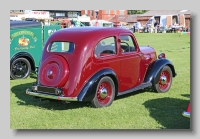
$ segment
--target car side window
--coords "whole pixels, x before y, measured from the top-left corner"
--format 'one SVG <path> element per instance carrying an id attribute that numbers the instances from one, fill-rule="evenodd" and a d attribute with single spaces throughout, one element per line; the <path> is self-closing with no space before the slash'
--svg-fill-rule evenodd
<path id="1" fill-rule="evenodd" d="M 133 42 L 132 37 L 128 35 L 121 35 L 120 37 L 121 43 L 120 41 L 120 46 L 122 50 L 123 53 L 131 52 L 136 50 L 136 49 Z"/>
<path id="2" fill-rule="evenodd" d="M 115 39 L 116 41 L 115 37 L 107 37 L 109 38 L 105 38 L 98 42 L 95 48 L 95 55 L 98 57 L 100 57 L 112 55 L 116 54 L 116 43 Z"/>

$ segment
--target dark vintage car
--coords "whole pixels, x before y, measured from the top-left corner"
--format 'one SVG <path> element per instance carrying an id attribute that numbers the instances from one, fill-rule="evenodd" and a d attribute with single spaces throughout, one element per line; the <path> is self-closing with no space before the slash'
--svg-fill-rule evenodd
<path id="1" fill-rule="evenodd" d="M 52 34 L 48 39 L 45 45 L 40 63 L 40 66 L 36 83 L 32 84 L 32 88 L 26 90 L 26 94 L 41 98 L 52 99 L 67 101 L 90 101 L 94 107 L 103 107 L 111 105 L 115 97 L 149 87 L 151 87 L 157 92 L 167 92 L 170 88 L 172 84 L 172 78 L 176 76 L 174 65 L 166 58 L 164 53 L 159 54 L 158 58 L 155 50 L 149 46 L 139 46 L 133 33 L 127 29 L 110 27 L 78 27 L 74 28 L 70 28 L 62 29 Z"/>

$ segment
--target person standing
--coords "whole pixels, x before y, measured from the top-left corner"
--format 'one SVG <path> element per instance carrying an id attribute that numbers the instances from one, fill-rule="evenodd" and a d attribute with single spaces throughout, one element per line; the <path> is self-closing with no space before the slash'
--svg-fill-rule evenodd
<path id="1" fill-rule="evenodd" d="M 150 29 L 150 33 L 153 33 L 154 27 L 153 23 L 152 25 L 151 23 Z"/>
<path id="2" fill-rule="evenodd" d="M 136 24 L 135 26 L 136 23 L 134 23 L 133 26 L 133 33 L 135 33 L 135 28 Z"/>
<path id="3" fill-rule="evenodd" d="M 157 33 L 158 26 L 158 22 L 156 21 L 154 24 L 154 32 Z"/>

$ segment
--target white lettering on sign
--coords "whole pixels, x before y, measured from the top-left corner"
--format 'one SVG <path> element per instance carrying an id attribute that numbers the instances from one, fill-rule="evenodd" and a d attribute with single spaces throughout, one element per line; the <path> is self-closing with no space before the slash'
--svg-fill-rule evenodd
<path id="1" fill-rule="evenodd" d="M 28 18 L 50 18 L 50 13 L 46 11 L 30 11 L 29 13 L 25 14 L 25 17 Z"/>
<path id="2" fill-rule="evenodd" d="M 41 11 L 31 11 L 31 15 L 32 14 L 40 15 L 49 14 L 49 12 Z"/>

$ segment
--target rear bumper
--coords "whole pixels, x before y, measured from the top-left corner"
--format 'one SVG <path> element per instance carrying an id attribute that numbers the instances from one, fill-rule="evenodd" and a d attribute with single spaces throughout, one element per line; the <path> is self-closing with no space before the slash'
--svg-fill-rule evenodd
<path id="1" fill-rule="evenodd" d="M 50 99 L 60 100 L 69 101 L 78 101 L 77 97 L 65 97 L 61 95 L 59 96 L 51 94 L 47 94 L 38 92 L 35 92 L 29 89 L 27 89 L 26 92 L 27 95 L 37 96 L 38 97 Z"/>

